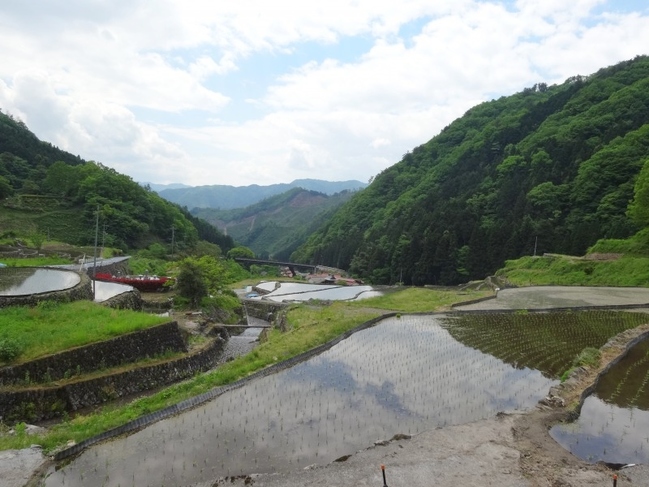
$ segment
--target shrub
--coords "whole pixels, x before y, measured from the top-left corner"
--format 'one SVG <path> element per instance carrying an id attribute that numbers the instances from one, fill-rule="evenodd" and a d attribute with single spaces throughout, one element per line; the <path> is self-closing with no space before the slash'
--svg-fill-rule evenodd
<path id="1" fill-rule="evenodd" d="M 0 339 L 0 361 L 5 362 L 12 362 L 18 358 L 22 354 L 24 350 L 22 343 L 17 340 L 9 338 Z"/>

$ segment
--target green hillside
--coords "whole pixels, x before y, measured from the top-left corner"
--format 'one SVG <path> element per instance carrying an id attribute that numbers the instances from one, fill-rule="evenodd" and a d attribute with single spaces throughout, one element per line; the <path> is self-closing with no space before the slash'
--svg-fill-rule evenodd
<path id="1" fill-rule="evenodd" d="M 426 143 L 406 154 L 401 161 L 377 175 L 371 185 L 348 202 L 292 256 L 295 260 L 347 268 L 357 276 L 376 283 L 449 284 L 485 277 L 498 269 L 508 259 L 545 252 L 581 255 L 600 238 L 626 239 L 645 225 L 640 217 L 627 217 L 627 206 L 633 198 L 635 180 L 649 156 L 649 57 L 642 56 L 587 76 L 576 76 L 559 85 L 538 84 L 514 95 L 477 105 Z"/>
<path id="2" fill-rule="evenodd" d="M 98 217 L 102 232 L 102 241 L 106 246 L 127 249 L 143 248 L 155 242 L 170 243 L 173 237 L 177 249 L 192 248 L 200 239 L 217 244 L 226 252 L 234 246 L 232 239 L 222 234 L 206 222 L 195 217 L 186 210 L 165 200 L 156 193 L 139 185 L 130 178 L 98 163 L 85 161 L 36 138 L 23 123 L 0 111 L 0 238 L 40 234 L 52 239 L 76 245 L 93 245 Z"/>
<path id="3" fill-rule="evenodd" d="M 283 193 L 266 199 L 256 204 L 243 208 L 228 210 L 204 209 L 195 208 L 192 213 L 214 225 L 238 242 L 254 251 L 258 256 L 282 261 L 287 260 L 295 249 L 305 242 L 307 238 L 331 216 L 335 210 L 352 197 L 352 191 L 345 191 L 329 196 L 323 193 L 295 188 Z"/>

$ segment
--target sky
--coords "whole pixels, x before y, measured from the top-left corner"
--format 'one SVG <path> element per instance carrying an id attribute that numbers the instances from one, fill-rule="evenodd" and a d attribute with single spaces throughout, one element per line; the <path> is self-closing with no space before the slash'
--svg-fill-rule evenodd
<path id="1" fill-rule="evenodd" d="M 575 75 L 587 75 L 618 62 L 649 53 L 649 1 L 640 0 L 330 0 L 321 3 L 310 0 L 47 0 L 3 0 L 0 10 L 0 110 L 24 121 L 36 136 L 85 159 L 99 162 L 144 183 L 243 186 L 285 183 L 304 178 L 340 181 L 353 179 L 366 182 L 479 103 L 512 94 L 540 82 L 555 84 Z"/>

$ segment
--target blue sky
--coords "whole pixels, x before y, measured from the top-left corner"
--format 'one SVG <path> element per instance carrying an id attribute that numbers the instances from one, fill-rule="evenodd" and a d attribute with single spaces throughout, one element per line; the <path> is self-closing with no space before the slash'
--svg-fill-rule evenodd
<path id="1" fill-rule="evenodd" d="M 649 51 L 649 5 L 641 0 L 446 0 L 358 1 L 337 0 L 321 3 L 290 0 L 221 2 L 181 0 L 51 0 L 47 2 L 8 0 L 0 10 L 0 40 L 4 49 L 0 70 L 0 109 L 22 119 L 37 136 L 84 158 L 110 166 L 138 181 L 158 183 L 264 185 L 304 178 L 365 181 L 399 160 L 404 153 L 429 139 L 477 103 L 517 92 L 538 82 L 558 83 L 575 74 L 589 74 L 604 67 Z"/>

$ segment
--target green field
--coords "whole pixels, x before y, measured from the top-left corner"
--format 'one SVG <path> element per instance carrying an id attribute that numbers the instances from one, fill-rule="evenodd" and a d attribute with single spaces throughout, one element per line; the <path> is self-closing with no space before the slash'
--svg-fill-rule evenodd
<path id="1" fill-rule="evenodd" d="M 0 351 L 17 345 L 19 353 L 10 363 L 18 363 L 28 361 L 38 357 L 83 345 L 108 339 L 117 336 L 166 322 L 168 318 L 125 310 L 116 310 L 87 301 L 79 301 L 71 303 L 62 304 L 51 302 L 45 302 L 35 307 L 11 307 L 3 309 L 0 315 Z M 7 353 L 4 360 L 0 352 L 0 366 L 8 364 Z"/>

